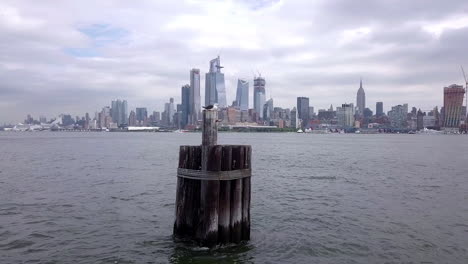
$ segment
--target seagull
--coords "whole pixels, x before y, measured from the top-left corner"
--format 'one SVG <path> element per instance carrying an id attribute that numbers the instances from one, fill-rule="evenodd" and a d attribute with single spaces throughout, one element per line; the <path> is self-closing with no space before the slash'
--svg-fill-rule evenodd
<path id="1" fill-rule="evenodd" d="M 204 106 L 203 108 L 207 110 L 217 110 L 218 108 L 218 104 L 216 104 L 212 105 Z"/>

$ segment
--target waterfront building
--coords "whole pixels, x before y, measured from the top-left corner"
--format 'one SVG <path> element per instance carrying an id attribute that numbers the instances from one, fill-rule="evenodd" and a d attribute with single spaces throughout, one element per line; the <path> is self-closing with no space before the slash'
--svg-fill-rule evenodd
<path id="1" fill-rule="evenodd" d="M 353 104 L 352 103 L 350 104 L 342 104 L 342 106 L 341 107 L 337 107 L 336 113 L 338 121 L 338 125 L 344 128 L 350 128 L 354 126 L 355 124 L 355 117 L 354 119 L 355 113 L 355 108 Z"/>
<path id="2" fill-rule="evenodd" d="M 187 124 L 189 124 L 190 103 L 191 88 L 189 84 L 182 86 L 181 91 L 181 100 L 180 109 L 178 109 L 178 112 L 180 112 L 179 120 L 179 124 L 181 128 L 185 128 Z"/>
<path id="3" fill-rule="evenodd" d="M 137 122 L 137 116 L 135 112 L 136 111 L 131 110 L 130 115 L 129 113 L 128 125 L 131 126 L 136 126 Z M 138 111 L 138 108 L 137 109 Z"/>
<path id="4" fill-rule="evenodd" d="M 141 108 L 136 108 L 136 114 L 135 112 L 136 118 L 137 123 L 142 124 L 144 123 L 147 118 L 147 108 L 145 107 L 139 107 Z M 130 121 L 129 122 L 130 124 Z"/>
<path id="5" fill-rule="evenodd" d="M 251 109 L 250 109 L 246 111 L 240 111 L 240 122 L 252 122 L 252 119 L 249 113 Z"/>
<path id="6" fill-rule="evenodd" d="M 256 112 L 259 119 L 263 119 L 263 107 L 265 103 L 266 99 L 266 95 L 265 90 L 266 82 L 264 77 L 258 76 L 259 77 L 254 77 L 254 109 Z"/>
<path id="7" fill-rule="evenodd" d="M 163 126 L 169 126 L 168 121 L 168 113 L 165 111 L 164 110 L 161 114 L 161 120 L 160 125 Z M 169 103 L 165 103 L 165 108 L 166 110 L 166 105 Z"/>
<path id="8" fill-rule="evenodd" d="M 297 116 L 297 112 L 296 107 L 293 107 L 291 111 L 291 127 L 296 128 L 298 128 Z"/>
<path id="9" fill-rule="evenodd" d="M 313 119 L 315 116 L 314 107 L 313 106 L 309 106 L 309 119 Z"/>
<path id="10" fill-rule="evenodd" d="M 171 127 L 174 125 L 174 116 L 175 112 L 174 99 L 172 98 L 171 97 L 169 103 L 165 103 L 165 105 L 162 119 L 163 125 Z"/>
<path id="11" fill-rule="evenodd" d="M 416 114 L 417 125 L 416 128 L 418 130 L 422 130 L 424 127 L 424 116 L 426 116 L 426 113 L 424 113 L 419 109 Z"/>
<path id="12" fill-rule="evenodd" d="M 383 116 L 384 112 L 383 114 L 383 102 L 376 102 L 376 117 L 378 118 L 382 116 Z"/>
<path id="13" fill-rule="evenodd" d="M 110 123 L 112 122 L 112 118 L 110 115 L 111 110 L 110 107 L 106 106 L 107 107 L 104 107 L 98 115 L 98 124 L 100 128 L 105 128 L 109 127 Z"/>
<path id="14" fill-rule="evenodd" d="M 249 84 L 246 80 L 238 79 L 237 89 L 236 96 L 236 104 L 235 106 L 242 111 L 247 111 L 249 108 Z"/>
<path id="15" fill-rule="evenodd" d="M 366 103 L 365 92 L 362 86 L 362 78 L 360 81 L 360 87 L 358 90 L 356 100 L 357 110 L 358 116 L 362 116 L 364 112 L 365 106 L 366 108 Z"/>
<path id="16" fill-rule="evenodd" d="M 273 99 L 271 98 L 264 104 L 263 113 L 263 120 L 270 122 L 270 121 L 273 117 L 274 108 L 273 103 Z"/>
<path id="17" fill-rule="evenodd" d="M 409 104 L 404 104 L 402 105 L 393 106 L 389 112 L 388 111 L 388 115 L 390 122 L 390 126 L 394 128 L 397 128 L 401 129 L 403 128 L 407 128 L 408 105 Z"/>
<path id="18" fill-rule="evenodd" d="M 373 113 L 371 109 L 367 108 L 365 108 L 363 112 L 364 119 L 365 118 L 371 118 L 373 115 Z"/>
<path id="19" fill-rule="evenodd" d="M 297 97 L 297 119 L 302 120 L 301 124 L 298 124 L 302 127 L 306 127 L 309 122 L 310 119 L 309 116 L 310 111 L 309 106 L 309 98 L 307 97 Z"/>
<path id="20" fill-rule="evenodd" d="M 436 126 L 436 120 L 435 116 L 432 116 L 426 115 L 422 117 L 423 119 L 423 128 L 435 128 Z"/>
<path id="21" fill-rule="evenodd" d="M 91 120 L 90 117 L 89 113 L 86 113 L 85 116 L 84 122 L 85 121 L 83 128 L 85 129 L 89 129 L 89 125 Z"/>
<path id="22" fill-rule="evenodd" d="M 74 124 L 75 122 L 71 116 L 72 115 L 66 114 L 62 114 L 61 117 L 61 124 L 64 126 L 69 126 Z"/>
<path id="23" fill-rule="evenodd" d="M 225 85 L 224 75 L 221 71 L 221 68 L 223 68 L 220 63 L 220 56 L 210 61 L 210 69 L 208 73 L 206 73 L 205 86 L 205 105 L 212 105 L 217 103 L 220 108 L 228 107 L 227 106 L 226 94 Z"/>
<path id="24" fill-rule="evenodd" d="M 161 118 L 161 116 L 160 112 L 158 112 L 154 111 L 153 114 L 153 118 L 155 122 L 160 122 Z"/>
<path id="25" fill-rule="evenodd" d="M 200 80 L 200 70 L 198 69 L 192 69 L 190 72 L 190 84 L 189 105 L 188 118 L 188 122 L 193 125 L 196 125 L 201 118 L 201 113 Z"/>
<path id="26" fill-rule="evenodd" d="M 96 119 L 93 119 L 92 121 L 91 119 L 88 125 L 88 129 L 94 130 L 98 129 L 98 124 Z"/>
<path id="27" fill-rule="evenodd" d="M 234 107 L 227 107 L 229 108 L 225 109 L 225 115 L 226 122 L 232 125 L 237 123 L 241 121 L 241 111 L 238 109 Z"/>
<path id="28" fill-rule="evenodd" d="M 460 85 L 453 84 L 447 87 L 444 87 L 444 102 L 443 127 L 448 128 L 458 128 L 460 124 L 460 118 L 462 115 L 462 109 L 464 96 L 465 92 L 464 87 Z"/>
<path id="29" fill-rule="evenodd" d="M 117 126 L 123 125 L 128 123 L 128 114 L 127 101 L 125 100 L 121 100 L 116 100 L 111 102 L 111 107 L 110 112 L 113 122 L 117 124 Z"/>
<path id="30" fill-rule="evenodd" d="M 410 113 L 409 117 L 413 117 L 415 118 L 417 117 L 418 109 L 416 107 L 412 107 L 412 109 Z"/>
<path id="31" fill-rule="evenodd" d="M 437 105 L 432 112 L 433 112 L 433 115 L 435 119 L 435 124 L 434 126 L 438 128 L 440 128 L 441 122 L 441 115 L 439 111 Z"/>
<path id="32" fill-rule="evenodd" d="M 329 122 L 335 118 L 336 116 L 336 112 L 332 110 L 334 109 L 332 108 L 328 110 L 323 109 L 319 109 L 318 111 L 318 115 L 317 116 L 318 120 Z"/>

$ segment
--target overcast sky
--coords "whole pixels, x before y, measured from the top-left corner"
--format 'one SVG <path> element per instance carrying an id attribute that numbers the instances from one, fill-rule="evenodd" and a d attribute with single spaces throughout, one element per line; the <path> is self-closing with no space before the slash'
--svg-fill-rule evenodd
<path id="1" fill-rule="evenodd" d="M 468 1 L 436 0 L 325 0 L 321 1 L 301 0 L 202 1 L 198 0 L 172 1 L 82 0 L 78 1 L 50 0 L 0 0 L 0 123 L 22 121 L 29 112 L 37 119 L 40 114 L 50 118 L 62 113 L 83 116 L 85 112 L 93 113 L 117 98 L 127 99 L 130 109 L 144 105 L 150 111 L 163 109 L 163 105 L 171 96 L 180 103 L 180 87 L 189 82 L 190 68 L 198 68 L 202 71 L 201 89 L 203 105 L 204 93 L 204 75 L 208 70 L 210 60 L 220 54 L 225 75 L 228 103 L 235 99 L 237 78 L 247 79 L 250 84 L 250 103 L 252 108 L 252 81 L 254 73 L 260 72 L 266 79 L 267 98 L 273 97 L 275 106 L 294 107 L 297 95 L 310 97 L 310 104 L 317 109 L 355 101 L 361 75 L 368 105 L 374 111 L 376 101 L 383 101 L 385 112 L 393 105 L 407 103 L 422 109 L 429 109 L 443 102 L 442 88 L 453 83 L 464 84 L 460 65 L 468 66 Z"/>

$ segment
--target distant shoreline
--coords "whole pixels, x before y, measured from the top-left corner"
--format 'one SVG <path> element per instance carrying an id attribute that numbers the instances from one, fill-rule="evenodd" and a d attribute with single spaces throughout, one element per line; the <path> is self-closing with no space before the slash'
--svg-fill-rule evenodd
<path id="1" fill-rule="evenodd" d="M 428 133 L 420 132 L 422 133 L 394 132 L 368 132 L 368 131 L 357 133 L 347 132 L 349 133 L 338 133 L 334 132 L 330 133 L 319 133 L 315 132 L 305 133 L 298 133 L 294 131 L 283 131 L 281 130 L 277 131 L 273 130 L 269 131 L 222 131 L 221 129 L 220 133 L 275 133 L 282 134 L 286 133 L 293 134 L 304 134 L 321 135 L 344 134 L 369 135 L 394 134 L 407 134 L 411 135 L 415 134 L 424 135 L 430 134 L 429 135 L 435 134 L 440 135 L 466 135 L 466 133 L 446 133 L 439 131 L 436 133 Z M 0 132 L 14 134 L 21 133 L 19 134 L 28 133 L 45 133 L 49 132 L 60 133 L 163 133 L 186 134 L 191 134 L 195 133 L 198 134 L 202 131 L 187 131 L 183 132 L 169 131 L 126 131 L 122 130 L 114 131 L 90 130 L 64 130 L 52 131 L 48 130 L 38 131 L 14 131 L 0 130 Z"/>

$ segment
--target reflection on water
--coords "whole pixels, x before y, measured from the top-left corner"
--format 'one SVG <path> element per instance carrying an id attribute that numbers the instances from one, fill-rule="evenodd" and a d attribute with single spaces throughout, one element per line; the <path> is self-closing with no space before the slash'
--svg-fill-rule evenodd
<path id="1" fill-rule="evenodd" d="M 197 263 L 209 264 L 222 263 L 254 263 L 254 258 L 246 253 L 253 249 L 253 245 L 248 242 L 244 242 L 239 245 L 227 245 L 211 249 L 200 247 L 188 241 L 176 241 L 173 249 L 174 251 L 169 258 L 169 262 L 174 264 Z"/>

